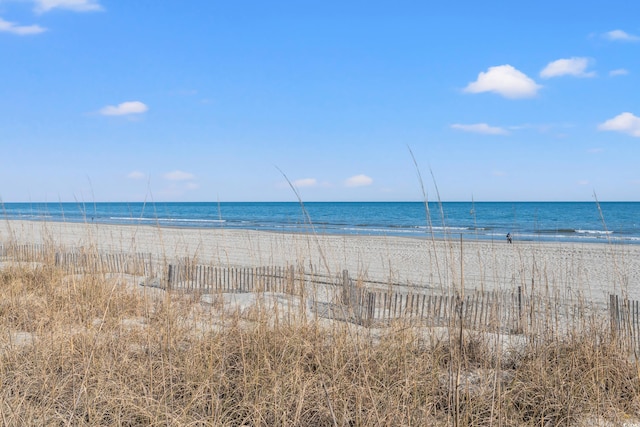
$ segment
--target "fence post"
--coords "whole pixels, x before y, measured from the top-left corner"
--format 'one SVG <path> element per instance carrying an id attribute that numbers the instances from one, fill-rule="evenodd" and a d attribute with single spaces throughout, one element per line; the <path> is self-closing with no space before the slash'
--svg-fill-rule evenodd
<path id="1" fill-rule="evenodd" d="M 172 264 L 169 264 L 168 266 L 167 281 L 166 280 L 167 284 L 166 286 L 168 291 L 169 290 L 170 290 L 172 286 L 173 275 L 174 271 L 173 273 L 174 268 Z"/>
<path id="2" fill-rule="evenodd" d="M 350 296 L 350 280 L 348 272 L 348 270 L 344 269 L 346 270 L 343 270 L 342 278 L 343 284 L 342 303 L 347 305 L 351 305 Z"/>
<path id="3" fill-rule="evenodd" d="M 518 297 L 518 322 L 517 331 L 520 333 L 524 331 L 522 315 L 522 290 L 521 286 L 518 286 L 517 291 L 518 289 L 517 299 Z"/>
<path id="4" fill-rule="evenodd" d="M 615 337 L 616 332 L 617 328 L 616 321 L 616 315 L 615 296 L 612 294 L 610 294 L 609 301 L 610 320 L 611 330 L 612 335 Z"/>
<path id="5" fill-rule="evenodd" d="M 372 325 L 376 318 L 377 298 L 378 293 L 372 292 L 368 294 L 371 296 L 369 297 L 368 314 L 368 326 Z"/>

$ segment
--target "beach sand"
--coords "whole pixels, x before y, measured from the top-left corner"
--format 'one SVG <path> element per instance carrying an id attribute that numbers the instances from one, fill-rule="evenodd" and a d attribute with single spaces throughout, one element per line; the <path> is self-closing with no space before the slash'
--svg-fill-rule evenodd
<path id="1" fill-rule="evenodd" d="M 20 221 L 6 220 L 0 224 L 0 242 L 47 243 L 67 248 L 94 247 L 100 250 L 151 253 L 157 260 L 170 262 L 180 257 L 195 258 L 198 263 L 231 266 L 266 266 L 305 265 L 319 272 L 335 275 L 346 269 L 351 276 L 387 284 L 448 290 L 506 290 L 521 286 L 525 289 L 545 290 L 569 299 L 580 298 L 602 304 L 608 301 L 609 294 L 623 295 L 631 299 L 640 299 L 640 245 L 523 242 L 515 240 L 513 244 L 507 244 L 506 240 L 490 241 L 461 240 L 455 237 L 445 240 L 433 240 L 426 234 L 423 239 L 386 236 L 323 235 L 277 233 L 246 230 L 166 228 L 145 226 Z"/>

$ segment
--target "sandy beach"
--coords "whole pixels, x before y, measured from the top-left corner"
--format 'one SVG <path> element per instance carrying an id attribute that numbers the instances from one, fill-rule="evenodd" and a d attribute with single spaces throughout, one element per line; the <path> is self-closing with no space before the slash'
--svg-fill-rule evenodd
<path id="1" fill-rule="evenodd" d="M 175 400 L 157 406 L 159 415 L 193 406 L 193 419 L 201 419 L 213 397 L 230 408 L 228 418 L 243 419 L 245 406 L 256 409 L 256 419 L 264 416 L 264 400 L 279 399 L 283 390 L 291 390 L 282 408 L 304 395 L 304 406 L 326 408 L 326 401 L 340 408 L 348 394 L 370 399 L 366 406 L 380 411 L 385 401 L 401 402 L 384 411 L 398 411 L 420 389 L 412 414 L 420 425 L 452 425 L 449 409 L 432 410 L 428 402 L 456 397 L 456 389 L 463 389 L 461 408 L 486 418 L 468 425 L 488 425 L 495 399 L 501 399 L 499 416 L 526 424 L 535 409 L 539 420 L 556 410 L 555 419 L 565 419 L 568 406 L 574 425 L 638 425 L 637 408 L 628 402 L 638 394 L 637 367 L 627 359 L 637 344 L 624 329 L 636 322 L 610 323 L 606 309 L 610 293 L 639 300 L 640 246 L 626 245 L 489 241 L 371 236 L 294 234 L 222 229 L 196 229 L 51 222 L 3 221 L 0 227 L 0 243 L 37 244 L 60 251 L 83 248 L 110 253 L 151 253 L 152 261 L 172 264 L 184 256 L 199 264 L 235 267 L 305 265 L 321 274 L 339 275 L 345 268 L 351 277 L 364 279 L 364 286 L 393 288 L 393 294 L 423 294 L 422 310 L 430 288 L 448 294 L 479 289 L 509 291 L 521 286 L 524 296 L 538 294 L 560 297 L 526 304 L 521 314 L 514 305 L 499 306 L 489 300 L 465 301 L 466 311 L 457 310 L 459 298 L 440 297 L 426 303 L 428 323 L 412 322 L 412 311 L 395 310 L 374 302 L 371 314 L 360 305 L 345 305 L 342 286 L 315 286 L 310 293 L 220 291 L 211 293 L 167 292 L 155 278 L 129 273 L 59 275 L 56 269 L 41 269 L 37 275 L 17 268 L 4 275 L 4 327 L 8 332 L 0 343 L 5 352 L 3 370 L 24 379 L 17 384 L 44 384 L 38 396 L 49 396 L 51 383 L 66 384 L 67 388 L 44 401 L 37 399 L 21 413 L 41 415 L 55 402 L 66 402 L 75 386 L 71 378 L 82 365 L 93 375 L 86 390 L 98 390 L 96 399 L 87 391 L 86 412 L 105 404 L 105 395 L 119 407 L 144 395 L 144 403 L 129 411 L 135 415 L 148 409 L 146 402 L 163 401 L 149 393 L 167 388 L 166 375 L 149 374 L 168 362 L 166 372 L 186 371 L 185 377 L 172 377 L 179 390 L 223 384 L 241 372 L 228 390 L 261 389 L 248 400 L 233 400 L 233 393 L 197 392 L 189 401 Z M 313 421 L 282 425 L 331 425 Z M 322 387 L 323 378 L 332 378 L 331 389 Z M 378 420 L 364 420 L 361 425 L 382 425 Z M 360 377 L 375 378 L 374 388 Z M 274 377 L 285 384 L 274 389 Z M 239 371 L 235 360 L 247 361 Z M 406 293 L 406 288 L 427 291 Z"/>
<path id="2" fill-rule="evenodd" d="M 304 265 L 323 273 L 336 274 L 346 269 L 351 276 L 373 281 L 417 287 L 472 290 L 477 289 L 491 290 L 510 289 L 518 286 L 543 288 L 567 298 L 582 297 L 590 301 L 603 302 L 613 293 L 627 296 L 632 299 L 640 299 L 640 245 L 546 243 L 514 241 L 511 245 L 505 241 L 433 240 L 427 236 L 420 238 L 373 236 L 290 234 L 246 230 L 165 228 L 160 227 L 23 221 L 3 221 L 0 227 L 0 241 L 6 242 L 12 239 L 19 243 L 50 243 L 67 248 L 94 247 L 100 250 L 150 253 L 158 260 L 173 260 L 179 257 L 196 258 L 198 263 L 235 266 Z"/>

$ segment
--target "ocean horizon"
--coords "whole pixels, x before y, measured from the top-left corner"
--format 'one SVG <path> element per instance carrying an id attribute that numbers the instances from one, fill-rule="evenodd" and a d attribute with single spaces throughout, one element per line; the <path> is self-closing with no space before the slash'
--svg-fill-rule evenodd
<path id="1" fill-rule="evenodd" d="M 72 222 L 130 225 L 151 225 L 167 227 L 248 229 L 277 232 L 312 232 L 330 234 L 382 235 L 416 237 L 449 237 L 485 240 L 504 240 L 508 232 L 517 240 L 640 244 L 640 202 L 440 202 L 306 202 L 302 204 L 294 202 L 92 202 L 31 202 L 27 203 L 6 203 L 2 205 L 4 220 Z"/>

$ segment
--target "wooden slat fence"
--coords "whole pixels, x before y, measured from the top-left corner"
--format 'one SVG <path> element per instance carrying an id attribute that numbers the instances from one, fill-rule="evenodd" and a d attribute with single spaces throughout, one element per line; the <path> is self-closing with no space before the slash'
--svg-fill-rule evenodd
<path id="1" fill-rule="evenodd" d="M 416 320 L 433 327 L 440 326 L 451 326 L 454 321 L 457 325 L 461 320 L 465 328 L 498 331 L 512 333 L 519 333 L 523 330 L 526 319 L 526 301 L 519 289 L 513 292 L 482 292 L 478 291 L 465 295 L 463 299 L 459 295 L 427 293 L 374 292 L 364 289 L 359 290 L 357 300 L 357 316 L 363 324 L 387 323 L 400 319 Z"/>
<path id="2" fill-rule="evenodd" d="M 10 259 L 17 262 L 48 262 L 52 260 L 51 258 L 54 251 L 51 247 L 43 244 L 2 244 L 0 248 L 0 255 L 4 258 Z"/>
<path id="3" fill-rule="evenodd" d="M 636 352 L 640 352 L 640 302 L 635 300 L 630 300 L 626 298 L 611 294 L 609 297 L 609 311 L 611 330 L 612 334 L 619 339 L 621 343 L 627 345 Z"/>
<path id="4" fill-rule="evenodd" d="M 39 262 L 52 264 L 70 273 L 100 272 L 111 273 L 120 273 L 153 276 L 155 270 L 151 253 L 119 253 L 97 252 L 92 251 L 84 252 L 82 248 L 67 251 L 54 248 L 48 245 L 40 244 L 2 244 L 0 246 L 0 257 L 17 262 Z"/>
<path id="5" fill-rule="evenodd" d="M 394 292 L 394 283 L 387 283 L 389 290 L 374 290 L 377 284 L 352 280 L 346 270 L 334 276 L 319 274 L 312 269 L 307 271 L 301 266 L 228 267 L 195 264 L 193 260 L 185 258 L 161 268 L 155 265 L 151 253 L 114 253 L 85 251 L 81 248 L 71 250 L 53 249 L 49 246 L 36 244 L 20 245 L 2 243 L 0 247 L 0 256 L 17 261 L 55 262 L 55 265 L 71 273 L 98 272 L 126 273 L 160 278 L 163 285 L 168 289 L 205 292 L 273 292 L 301 295 L 317 286 L 339 297 L 336 302 L 320 298 L 317 302 L 311 291 L 309 302 L 329 317 L 352 321 L 363 325 L 384 324 L 400 319 L 416 320 L 431 326 L 448 326 L 462 322 L 465 328 L 511 333 L 527 333 L 535 330 L 540 319 L 546 322 L 543 326 L 557 331 L 563 323 L 579 321 L 584 318 L 584 307 L 574 306 L 558 297 L 548 296 L 544 298 L 524 295 L 520 287 L 510 291 L 490 292 L 468 292 L 463 298 L 431 289 L 417 288 L 413 291 Z M 612 295 L 608 301 L 612 332 L 625 339 L 640 350 L 640 303 Z"/>
<path id="6" fill-rule="evenodd" d="M 339 304 L 328 304 L 324 302 L 315 302 L 323 306 L 326 317 L 337 317 L 365 325 L 377 323 L 387 323 L 397 319 L 410 319 L 419 320 L 432 326 L 449 326 L 454 319 L 462 319 L 467 328 L 499 330 L 513 333 L 523 330 L 523 322 L 526 312 L 527 300 L 522 294 L 520 288 L 513 292 L 474 292 L 468 295 L 462 300 L 454 295 L 441 295 L 422 293 L 405 293 L 389 291 L 372 291 L 364 287 L 357 288 L 346 270 L 334 278 L 316 274 L 307 274 L 303 268 L 273 266 L 269 267 L 243 268 L 194 265 L 186 262 L 168 265 L 166 285 L 169 289 L 178 289 L 186 291 L 215 292 L 248 292 L 261 291 L 299 294 L 304 287 L 319 283 L 343 287 Z"/>
<path id="7" fill-rule="evenodd" d="M 256 291 L 275 292 L 294 294 L 299 293 L 299 289 L 296 285 L 296 277 L 301 277 L 293 266 L 284 267 L 278 266 L 252 267 L 225 267 L 201 265 L 189 265 L 183 264 L 168 264 L 166 279 L 166 285 L 168 289 L 178 289 L 188 291 L 213 292 L 252 292 Z"/>
<path id="8" fill-rule="evenodd" d="M 71 273 L 77 274 L 88 272 L 121 273 L 136 275 L 152 276 L 154 271 L 151 253 L 125 253 L 75 252 L 55 252 L 55 265 Z"/>

